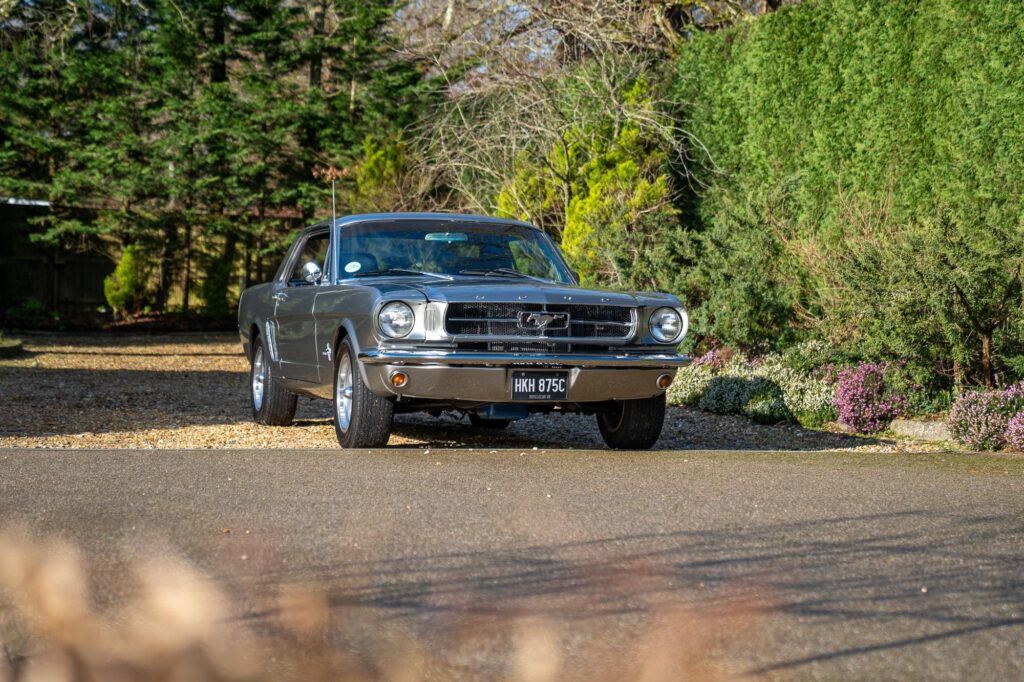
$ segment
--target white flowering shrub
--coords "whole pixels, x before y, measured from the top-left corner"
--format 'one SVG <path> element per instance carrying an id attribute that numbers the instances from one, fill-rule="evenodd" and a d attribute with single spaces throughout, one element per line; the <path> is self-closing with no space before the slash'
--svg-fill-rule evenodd
<path id="1" fill-rule="evenodd" d="M 742 413 L 757 422 L 767 424 L 776 424 L 793 420 L 794 416 L 787 406 L 781 391 L 777 386 L 766 380 L 760 380 L 760 385 L 753 393 L 744 405 Z"/>
<path id="2" fill-rule="evenodd" d="M 775 357 L 769 356 L 761 367 L 757 368 L 758 375 L 763 377 L 778 385 L 781 390 L 788 408 L 795 414 L 814 414 L 823 412 L 834 415 L 834 407 L 835 385 L 824 376 L 816 376 L 814 372 L 803 373 L 782 365 Z"/>
<path id="3" fill-rule="evenodd" d="M 669 404 L 695 407 L 718 414 L 744 414 L 760 422 L 773 423 L 795 419 L 806 425 L 817 425 L 835 419 L 833 373 L 819 369 L 798 370 L 790 366 L 792 360 L 776 353 L 753 361 L 737 354 L 726 364 L 708 360 L 709 354 L 697 360 L 695 364 L 680 371 L 668 393 Z M 807 349 L 809 355 L 824 357 L 828 347 L 822 344 L 821 348 Z"/>
<path id="4" fill-rule="evenodd" d="M 710 412 L 721 414 L 741 414 L 744 407 L 753 395 L 753 387 L 748 379 L 735 376 L 721 375 L 713 378 L 700 398 L 697 405 L 700 409 Z"/>
<path id="5" fill-rule="evenodd" d="M 786 405 L 780 387 L 770 380 L 759 376 L 739 376 L 721 375 L 713 378 L 698 402 L 698 407 L 704 410 L 721 414 L 743 414 L 761 423 L 776 423 L 793 420 L 793 415 Z"/>
<path id="6" fill-rule="evenodd" d="M 680 370 L 667 392 L 668 403 L 672 405 L 695 407 L 714 376 L 714 370 L 708 365 L 693 365 Z"/>

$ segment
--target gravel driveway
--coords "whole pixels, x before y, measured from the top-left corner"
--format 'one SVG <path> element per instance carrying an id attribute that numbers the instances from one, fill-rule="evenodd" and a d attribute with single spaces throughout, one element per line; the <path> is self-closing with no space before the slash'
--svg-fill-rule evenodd
<path id="1" fill-rule="evenodd" d="M 300 399 L 296 424 L 290 427 L 259 426 L 251 422 L 247 384 L 248 367 L 235 334 L 223 333 L 138 336 L 26 336 L 27 356 L 0 362 L 0 447 L 97 448 L 336 448 L 330 406 L 326 401 Z M 658 449 L 826 450 L 913 451 L 936 447 L 889 439 L 870 439 L 787 426 L 765 427 L 737 417 L 713 415 L 690 409 L 671 408 Z M 513 424 L 507 431 L 498 433 L 472 428 L 464 418 L 399 415 L 390 446 L 530 448 L 576 447 L 595 448 L 604 447 L 592 417 L 573 415 L 536 416 Z"/>

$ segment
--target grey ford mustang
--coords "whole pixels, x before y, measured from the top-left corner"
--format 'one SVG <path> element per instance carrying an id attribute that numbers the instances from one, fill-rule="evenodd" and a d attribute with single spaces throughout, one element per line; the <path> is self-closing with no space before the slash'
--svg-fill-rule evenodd
<path id="1" fill-rule="evenodd" d="M 346 449 L 386 445 L 395 412 L 425 411 L 435 415 L 447 410 L 465 414 L 477 426 L 497 429 L 537 412 L 578 412 L 594 414 L 605 442 L 612 448 L 649 448 L 657 441 L 665 417 L 665 391 L 687 358 L 674 352 L 687 330 L 687 315 L 677 297 L 662 293 L 626 293 L 582 288 L 545 232 L 527 223 L 472 215 L 399 213 L 351 216 L 307 227 L 292 246 L 272 281 L 243 291 L 238 313 L 241 342 L 251 365 L 251 400 L 254 419 L 262 424 L 287 425 L 293 420 L 299 393 L 334 401 L 337 440 Z"/>

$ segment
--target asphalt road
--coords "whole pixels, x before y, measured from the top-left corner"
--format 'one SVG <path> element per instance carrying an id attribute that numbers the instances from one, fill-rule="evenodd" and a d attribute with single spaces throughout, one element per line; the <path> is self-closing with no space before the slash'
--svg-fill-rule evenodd
<path id="1" fill-rule="evenodd" d="M 124 554 L 158 540 L 176 548 L 240 594 L 253 595 L 285 582 L 315 585 L 330 595 L 330 607 L 353 614 L 347 621 L 406 628 L 472 679 L 501 676 L 486 643 L 448 645 L 453 623 L 481 614 L 510 613 L 540 618 L 555 635 L 568 671 L 581 678 L 599 648 L 629 662 L 650 623 L 683 612 L 700 632 L 718 630 L 708 655 L 733 672 L 784 679 L 1021 679 L 1024 675 L 1024 459 L 904 455 L 504 450 L 435 451 L 0 451 L 0 521 L 18 520 L 44 533 L 58 533 L 80 543 L 96 567 L 101 602 L 122 598 Z M 259 621 L 258 598 L 249 596 L 241 616 Z M 744 628 L 733 625 L 736 611 L 744 613 Z"/>

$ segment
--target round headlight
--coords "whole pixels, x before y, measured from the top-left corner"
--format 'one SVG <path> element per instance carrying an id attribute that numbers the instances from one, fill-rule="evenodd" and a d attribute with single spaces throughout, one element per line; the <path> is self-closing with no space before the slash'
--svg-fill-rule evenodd
<path id="1" fill-rule="evenodd" d="M 402 302 L 393 302 L 383 306 L 378 315 L 378 326 L 386 336 L 393 338 L 401 338 L 407 336 L 413 328 L 415 318 L 413 311 L 408 305 Z"/>
<path id="2" fill-rule="evenodd" d="M 649 326 L 652 335 L 657 341 L 665 343 L 671 342 L 676 340 L 685 332 L 685 324 L 681 315 L 676 309 L 666 307 L 655 310 L 650 317 Z"/>

